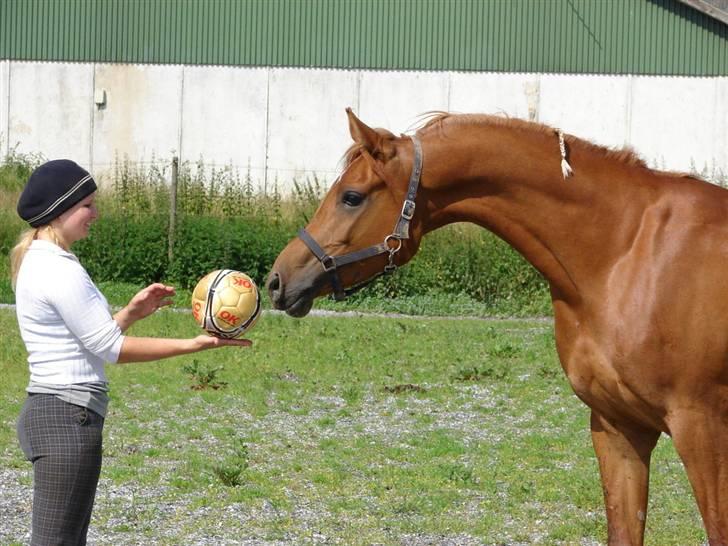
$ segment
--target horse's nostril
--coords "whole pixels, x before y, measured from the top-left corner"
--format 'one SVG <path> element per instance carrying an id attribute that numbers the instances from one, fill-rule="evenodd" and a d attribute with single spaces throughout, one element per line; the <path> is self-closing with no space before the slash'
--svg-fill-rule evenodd
<path id="1" fill-rule="evenodd" d="M 268 279 L 267 286 L 269 293 L 273 294 L 279 291 L 280 287 L 280 277 L 277 272 L 272 272 Z"/>

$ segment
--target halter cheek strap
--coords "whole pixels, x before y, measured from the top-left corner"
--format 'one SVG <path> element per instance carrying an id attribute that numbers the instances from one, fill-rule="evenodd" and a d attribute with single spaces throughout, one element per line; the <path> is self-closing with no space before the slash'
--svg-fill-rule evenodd
<path id="1" fill-rule="evenodd" d="M 394 261 L 395 254 L 401 249 L 403 240 L 409 239 L 409 226 L 414 216 L 416 205 L 416 197 L 421 177 L 423 158 L 421 143 L 415 134 L 410 137 L 414 146 L 414 160 L 406 197 L 392 233 L 386 236 L 383 242 L 363 249 L 342 255 L 332 256 L 326 253 L 310 234 L 303 228 L 299 229 L 298 236 L 321 263 L 323 268 L 329 275 L 334 297 L 338 301 L 342 300 L 362 288 L 380 275 L 392 273 L 397 267 Z M 388 263 L 381 272 L 354 287 L 344 288 L 338 273 L 338 268 L 353 263 L 388 253 Z M 390 246 L 393 241 L 395 246 Z"/>

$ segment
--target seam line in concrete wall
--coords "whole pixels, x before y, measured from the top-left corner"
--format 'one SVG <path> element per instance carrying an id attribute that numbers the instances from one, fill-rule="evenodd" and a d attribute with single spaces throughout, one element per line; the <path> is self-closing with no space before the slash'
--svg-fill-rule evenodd
<path id="1" fill-rule="evenodd" d="M 361 70 L 356 71 L 355 88 L 355 113 L 358 115 L 361 111 L 361 85 L 363 74 Z"/>
<path id="2" fill-rule="evenodd" d="M 5 140 L 5 144 L 3 152 L 3 157 L 8 157 L 10 150 L 10 110 L 11 112 L 10 103 L 10 86 L 12 63 L 8 60 L 5 85 L 6 99 L 5 128 L 4 126 Z"/>
<path id="3" fill-rule="evenodd" d="M 448 75 L 447 81 L 446 100 L 447 110 L 452 112 L 451 98 L 452 82 L 453 74 L 451 71 Z"/>
<path id="4" fill-rule="evenodd" d="M 179 122 L 178 132 L 177 153 L 180 165 L 184 159 L 182 146 L 183 144 L 184 111 L 185 89 L 185 76 L 186 68 L 182 67 L 180 78 L 180 92 L 179 109 L 178 124 Z"/>
<path id="5" fill-rule="evenodd" d="M 269 130 L 270 124 L 270 88 L 271 70 L 269 67 L 266 71 L 266 114 L 264 118 L 265 128 L 264 127 L 265 141 L 264 168 L 263 171 L 263 191 L 266 196 L 268 192 L 269 148 L 270 136 Z"/>
<path id="6" fill-rule="evenodd" d="M 632 134 L 632 118 L 633 96 L 633 91 L 634 77 L 630 74 L 627 78 L 625 110 L 625 127 L 624 146 L 626 147 L 631 146 Z"/>
<path id="7" fill-rule="evenodd" d="M 96 82 L 96 63 L 92 63 L 91 68 L 92 72 L 91 85 L 91 96 L 92 98 L 90 107 L 91 109 L 91 123 L 89 139 L 88 164 L 90 172 L 94 173 L 94 137 L 95 131 L 96 111 L 97 107 L 95 102 L 96 90 L 95 84 Z"/>
<path id="8" fill-rule="evenodd" d="M 719 165 L 725 166 L 728 159 L 728 108 L 723 104 L 723 111 L 721 111 L 721 87 L 724 86 L 728 92 L 728 80 L 715 79 L 714 86 L 715 86 L 713 111 L 717 113 L 719 118 L 715 126 L 715 133 L 714 140 L 717 144 L 715 149 L 716 153 L 713 159 L 714 164 L 713 168 L 717 170 Z M 728 174 L 728 165 L 725 170 L 722 174 Z"/>

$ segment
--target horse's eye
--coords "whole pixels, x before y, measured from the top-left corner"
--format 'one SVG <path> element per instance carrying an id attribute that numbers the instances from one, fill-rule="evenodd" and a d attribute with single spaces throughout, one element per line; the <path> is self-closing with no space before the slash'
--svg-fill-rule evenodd
<path id="1" fill-rule="evenodd" d="M 356 207 L 360 205 L 363 200 L 363 195 L 357 192 L 351 191 L 346 191 L 342 197 L 342 202 L 347 205 L 351 207 Z"/>

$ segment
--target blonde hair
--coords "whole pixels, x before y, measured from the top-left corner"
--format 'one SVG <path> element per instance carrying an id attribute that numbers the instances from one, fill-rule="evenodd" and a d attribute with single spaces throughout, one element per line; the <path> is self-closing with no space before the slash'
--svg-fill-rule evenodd
<path id="1" fill-rule="evenodd" d="M 67 250 L 65 246 L 61 241 L 51 224 L 46 225 L 24 230 L 20 235 L 17 243 L 10 252 L 10 261 L 11 283 L 12 289 L 15 290 L 18 274 L 25 255 L 33 240 L 37 239 L 39 233 L 44 230 L 47 230 L 50 238 L 55 244 Z"/>

